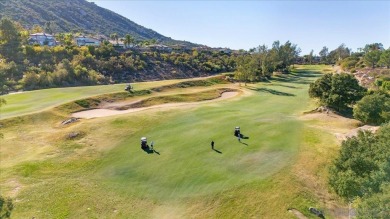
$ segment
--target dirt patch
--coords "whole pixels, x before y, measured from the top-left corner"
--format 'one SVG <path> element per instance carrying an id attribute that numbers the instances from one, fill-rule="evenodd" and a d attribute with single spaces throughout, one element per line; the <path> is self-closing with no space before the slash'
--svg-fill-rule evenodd
<path id="1" fill-rule="evenodd" d="M 288 211 L 296 216 L 296 218 L 301 219 L 307 219 L 307 217 L 297 210 L 293 208 L 292 209 L 288 209 Z"/>
<path id="2" fill-rule="evenodd" d="M 357 136 L 359 131 L 369 131 L 375 133 L 379 128 L 379 126 L 374 126 L 364 125 L 364 126 L 354 129 L 347 133 L 346 134 L 336 133 L 335 134 L 338 139 L 342 141 L 347 139 L 353 137 Z"/>
<path id="3" fill-rule="evenodd" d="M 15 179 L 10 179 L 12 180 L 9 180 L 7 184 L 10 188 L 11 189 L 7 195 L 8 196 L 13 199 L 16 198 L 16 197 L 21 189 L 22 189 L 22 185 Z"/>
<path id="4" fill-rule="evenodd" d="M 61 125 L 65 125 L 73 123 L 78 121 L 78 118 L 76 118 L 72 117 L 72 118 L 65 120 L 62 122 L 61 121 Z"/>
<path id="5" fill-rule="evenodd" d="M 317 112 L 304 114 L 300 119 L 308 121 L 314 121 L 309 123 L 308 122 L 308 126 L 313 128 L 322 129 L 322 130 L 333 134 L 339 142 L 351 137 L 356 136 L 359 130 L 366 130 L 374 132 L 380 127 L 366 125 L 361 127 L 358 127 L 361 123 L 357 120 L 344 117 L 336 114 L 330 111 L 331 112 Z"/>
<path id="6" fill-rule="evenodd" d="M 72 114 L 73 117 L 80 118 L 85 118 L 87 119 L 101 117 L 124 114 L 141 111 L 151 109 L 162 108 L 177 107 L 189 105 L 196 105 L 200 104 L 213 102 L 231 98 L 239 94 L 239 92 L 223 92 L 220 97 L 212 100 L 201 101 L 199 102 L 195 102 L 187 103 L 189 102 L 177 103 L 172 103 L 157 105 L 151 106 L 149 107 L 133 108 L 125 110 L 100 109 L 88 110 L 75 113 Z"/>

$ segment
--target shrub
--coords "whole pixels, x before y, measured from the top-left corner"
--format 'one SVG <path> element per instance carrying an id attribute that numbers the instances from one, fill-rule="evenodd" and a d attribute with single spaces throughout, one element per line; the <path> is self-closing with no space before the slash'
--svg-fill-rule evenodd
<path id="1" fill-rule="evenodd" d="M 356 103 L 353 110 L 353 117 L 365 123 L 376 125 L 390 121 L 390 96 L 384 92 L 376 92 L 366 96 Z"/>
<path id="2" fill-rule="evenodd" d="M 384 81 L 382 84 L 381 89 L 382 87 L 382 90 L 386 91 L 390 91 L 390 81 Z"/>
<path id="3" fill-rule="evenodd" d="M 5 198 L 2 196 L 0 196 L 0 217 L 1 219 L 10 218 L 11 214 L 12 211 L 14 207 L 11 198 Z"/>
<path id="4" fill-rule="evenodd" d="M 374 83 L 375 85 L 376 86 L 381 87 L 383 82 L 383 79 L 381 78 L 377 78 L 379 79 L 376 79 Z"/>
<path id="5" fill-rule="evenodd" d="M 390 158 L 390 147 L 388 147 L 388 143 L 390 140 L 390 124 L 386 124 L 381 127 L 375 135 L 370 132 L 363 132 L 359 131 L 358 136 L 350 138 L 342 142 L 340 153 L 330 168 L 329 183 L 336 193 L 347 200 L 351 200 L 357 197 L 369 196 L 379 192 L 382 185 L 390 181 L 390 172 L 389 168 Z"/>
<path id="6" fill-rule="evenodd" d="M 358 82 L 354 76 L 350 74 L 343 73 L 341 74 L 326 74 L 319 79 L 314 82 L 310 84 L 309 93 L 310 97 L 319 98 L 322 105 L 327 106 L 341 112 L 349 109 L 349 106 L 359 100 L 365 95 L 366 89 L 360 86 Z"/>

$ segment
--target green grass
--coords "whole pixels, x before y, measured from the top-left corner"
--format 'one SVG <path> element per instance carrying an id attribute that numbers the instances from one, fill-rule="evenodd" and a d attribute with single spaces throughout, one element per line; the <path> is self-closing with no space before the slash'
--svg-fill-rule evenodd
<path id="1" fill-rule="evenodd" d="M 218 88 L 220 89 L 215 89 L 203 91 L 202 92 L 190 93 L 178 94 L 172 95 L 158 96 L 150 97 L 134 103 L 120 107 L 118 107 L 122 110 L 133 108 L 146 107 L 150 106 L 163 104 L 168 103 L 192 102 L 197 102 L 201 101 L 212 100 L 221 97 L 222 93 L 227 92 L 238 92 L 238 90 L 226 88 Z"/>
<path id="2" fill-rule="evenodd" d="M 21 93 L 12 94 L 3 96 L 3 97 L 8 103 L 2 107 L 0 113 L 0 119 L 2 119 L 24 115 L 52 108 L 68 102 L 104 94 L 111 93 L 123 92 L 126 84 L 117 84 L 115 85 L 85 86 L 84 87 L 56 88 L 32 91 L 28 91 Z M 190 80 L 191 79 L 185 79 L 181 80 L 171 80 L 151 82 L 145 82 L 132 84 L 135 90 L 141 90 L 164 86 Z"/>
<path id="3" fill-rule="evenodd" d="M 83 120 L 68 126 L 60 126 L 61 116 L 57 115 L 58 109 L 6 120 L 3 129 L 5 137 L 0 148 L 0 178 L 1 192 L 13 196 L 17 200 L 13 214 L 15 218 L 35 217 L 40 218 L 294 218 L 286 209 L 296 208 L 309 217 L 315 218 L 306 210 L 311 206 L 325 208 L 325 204 L 318 193 L 326 190 L 325 179 L 321 174 L 326 174 L 326 166 L 336 151 L 337 143 L 329 139 L 331 134 L 309 127 L 317 122 L 303 120 L 298 117 L 313 106 L 307 94 L 308 83 L 317 78 L 320 67 L 305 66 L 297 68 L 293 74 L 279 76 L 269 82 L 251 84 L 244 88 L 246 94 L 235 98 L 189 107 L 158 109 L 97 119 Z M 143 135 L 155 143 L 155 150 L 160 153 L 148 154 L 140 149 L 140 139 Z M 234 126 L 240 126 L 243 134 L 250 137 L 240 142 L 233 136 Z M 74 140 L 66 137 L 74 131 L 83 134 Z M 215 140 L 215 147 L 219 152 L 211 150 L 210 141 Z M 313 184 L 320 185 L 320 191 Z M 16 187 L 21 189 L 14 193 Z"/>

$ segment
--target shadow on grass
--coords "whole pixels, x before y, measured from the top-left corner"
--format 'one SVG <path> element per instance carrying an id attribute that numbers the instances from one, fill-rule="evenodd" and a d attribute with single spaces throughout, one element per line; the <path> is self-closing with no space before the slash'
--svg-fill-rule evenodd
<path id="1" fill-rule="evenodd" d="M 274 95 L 285 96 L 295 96 L 294 94 L 283 92 L 267 88 L 260 88 L 248 87 L 248 89 L 253 90 L 259 92 L 269 93 Z"/>
<path id="2" fill-rule="evenodd" d="M 294 86 L 287 85 L 281 84 L 272 84 L 269 86 L 277 86 L 290 88 L 295 89 L 300 89 L 298 87 Z"/>
<path id="3" fill-rule="evenodd" d="M 242 134 L 240 134 L 240 138 L 243 139 L 249 139 L 249 136 L 246 136 Z"/>
<path id="4" fill-rule="evenodd" d="M 349 108 L 347 108 L 340 110 L 335 110 L 335 113 L 339 115 L 350 119 L 354 119 L 353 114 L 353 108 L 347 107 Z"/>
<path id="5" fill-rule="evenodd" d="M 308 70 L 304 70 L 300 69 L 301 70 L 296 70 L 291 72 L 290 75 L 292 75 L 300 77 L 319 77 L 324 74 L 319 71 Z"/>
<path id="6" fill-rule="evenodd" d="M 285 82 L 295 83 L 300 84 L 308 84 L 312 82 L 314 80 L 309 78 L 314 78 L 319 77 L 322 75 L 323 75 L 320 71 L 306 70 L 301 69 L 297 70 L 296 69 L 291 72 L 286 74 L 283 74 L 275 75 L 273 78 L 274 81 Z"/>
<path id="7" fill-rule="evenodd" d="M 216 149 L 211 149 L 220 154 L 222 154 L 222 152 Z"/>
<path id="8" fill-rule="evenodd" d="M 248 146 L 248 144 L 241 141 L 240 142 L 240 143 L 245 145 Z"/>
<path id="9" fill-rule="evenodd" d="M 141 149 L 147 153 L 147 154 L 151 154 L 155 153 L 159 155 L 161 154 L 157 151 L 148 147 L 147 148 L 143 148 Z"/>
<path id="10" fill-rule="evenodd" d="M 307 84 L 311 83 L 311 81 L 304 78 L 300 76 L 296 76 L 292 74 L 290 74 L 281 76 L 280 75 L 276 76 L 273 77 L 273 81 L 289 83 L 303 84 Z"/>

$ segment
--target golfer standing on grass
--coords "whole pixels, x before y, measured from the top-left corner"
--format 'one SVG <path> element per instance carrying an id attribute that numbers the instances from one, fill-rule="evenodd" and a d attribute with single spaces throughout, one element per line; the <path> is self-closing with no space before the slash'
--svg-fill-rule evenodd
<path id="1" fill-rule="evenodd" d="M 211 144 L 211 149 L 214 150 L 214 141 L 212 141 Z"/>

